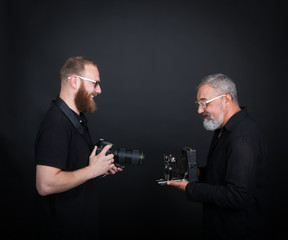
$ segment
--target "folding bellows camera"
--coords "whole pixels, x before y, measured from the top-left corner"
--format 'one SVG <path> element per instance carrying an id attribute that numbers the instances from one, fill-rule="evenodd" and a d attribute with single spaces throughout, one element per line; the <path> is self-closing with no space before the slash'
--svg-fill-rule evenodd
<path id="1" fill-rule="evenodd" d="M 162 185 L 166 185 L 168 181 L 172 180 L 176 181 L 180 181 L 184 179 L 188 180 L 190 182 L 197 182 L 198 180 L 197 162 L 196 159 L 196 150 L 188 147 L 184 147 L 181 152 L 181 156 L 180 157 L 176 159 L 177 158 L 171 155 L 172 154 L 166 155 L 164 153 L 164 178 L 162 179 L 157 180 L 158 184 Z"/>

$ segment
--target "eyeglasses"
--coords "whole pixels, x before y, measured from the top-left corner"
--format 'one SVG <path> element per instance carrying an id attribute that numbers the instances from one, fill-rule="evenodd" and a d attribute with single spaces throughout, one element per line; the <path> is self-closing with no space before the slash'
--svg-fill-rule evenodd
<path id="1" fill-rule="evenodd" d="M 97 88 L 95 87 L 100 86 L 100 81 L 97 81 L 89 79 L 84 77 L 78 76 L 77 75 L 75 76 L 83 80 L 92 82 L 96 85 L 93 87 Z M 67 78 L 69 79 L 72 77 L 70 76 Z"/>
<path id="2" fill-rule="evenodd" d="M 219 98 L 226 96 L 226 94 L 222 95 L 221 95 L 207 101 L 195 101 L 195 103 L 197 107 L 198 109 L 199 107 L 199 106 L 204 109 L 207 107 L 207 104 Z"/>

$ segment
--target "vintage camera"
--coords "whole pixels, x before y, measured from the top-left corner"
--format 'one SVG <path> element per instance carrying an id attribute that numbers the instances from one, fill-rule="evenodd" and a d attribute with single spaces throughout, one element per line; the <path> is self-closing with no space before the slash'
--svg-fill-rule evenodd
<path id="1" fill-rule="evenodd" d="M 162 185 L 166 185 L 168 180 L 180 181 L 184 179 L 188 180 L 190 182 L 197 182 L 198 180 L 197 162 L 196 159 L 196 150 L 188 147 L 184 147 L 181 152 L 181 156 L 180 157 L 176 159 L 175 157 L 170 154 L 168 155 L 164 155 L 164 179 L 161 179 L 157 180 L 158 184 Z"/>
<path id="2" fill-rule="evenodd" d="M 97 147 L 96 154 L 100 153 L 106 145 L 112 145 L 112 147 L 107 151 L 106 155 L 111 154 L 111 153 L 114 154 L 114 162 L 117 166 L 128 165 L 126 164 L 135 165 L 140 165 L 140 167 L 143 163 L 144 157 L 144 153 L 138 150 L 130 150 L 123 148 L 116 149 L 112 143 L 103 139 L 101 139 L 96 143 Z"/>

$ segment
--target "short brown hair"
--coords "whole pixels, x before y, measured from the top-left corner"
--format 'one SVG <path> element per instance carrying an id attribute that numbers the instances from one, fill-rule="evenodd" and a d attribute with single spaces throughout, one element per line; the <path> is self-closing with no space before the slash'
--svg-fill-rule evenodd
<path id="1" fill-rule="evenodd" d="M 60 71 L 60 77 L 61 81 L 63 81 L 67 80 L 68 77 L 72 75 L 81 75 L 85 69 L 85 65 L 91 64 L 97 67 L 97 64 L 92 60 L 88 58 L 81 56 L 74 56 L 72 57 L 71 57 L 65 62 Z"/>

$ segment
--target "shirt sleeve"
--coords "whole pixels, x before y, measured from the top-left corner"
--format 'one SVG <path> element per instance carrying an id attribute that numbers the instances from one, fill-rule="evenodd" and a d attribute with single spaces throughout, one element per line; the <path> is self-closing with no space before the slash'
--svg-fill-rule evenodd
<path id="1" fill-rule="evenodd" d="M 189 183 L 186 188 L 186 192 L 188 199 L 200 202 L 214 204 L 221 207 L 234 208 L 242 208 L 247 206 L 253 199 L 253 191 L 256 187 L 256 183 L 257 169 L 256 164 L 259 151 L 259 147 L 256 140 L 246 136 L 238 137 L 228 145 L 226 153 L 227 155 L 225 181 L 223 185 L 215 185 L 204 183 Z"/>
<path id="2" fill-rule="evenodd" d="M 50 124 L 43 132 L 39 134 L 35 144 L 35 160 L 37 165 L 44 165 L 56 167 L 65 171 L 69 152 L 70 139 L 69 135 L 70 135 L 69 131 L 59 124 Z"/>

